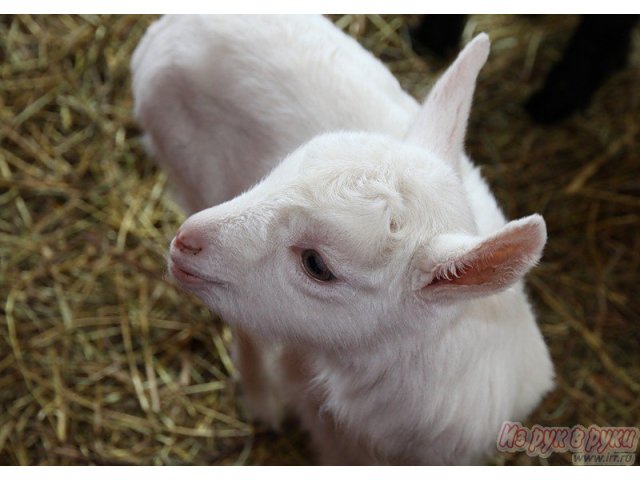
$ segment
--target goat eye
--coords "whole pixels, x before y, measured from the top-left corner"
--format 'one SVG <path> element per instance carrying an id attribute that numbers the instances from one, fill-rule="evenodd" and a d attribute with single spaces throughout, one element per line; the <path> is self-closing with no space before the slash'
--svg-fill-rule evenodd
<path id="1" fill-rule="evenodd" d="M 303 250 L 301 255 L 302 265 L 306 274 L 318 281 L 327 282 L 334 279 L 335 277 L 325 264 L 320 254 L 314 250 L 311 249 Z"/>

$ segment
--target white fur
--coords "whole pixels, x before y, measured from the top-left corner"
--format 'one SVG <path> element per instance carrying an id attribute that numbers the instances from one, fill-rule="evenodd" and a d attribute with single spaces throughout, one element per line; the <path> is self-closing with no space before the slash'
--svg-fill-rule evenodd
<path id="1" fill-rule="evenodd" d="M 507 223 L 482 177 L 463 152 L 463 142 L 476 76 L 487 58 L 489 46 L 487 35 L 476 36 L 435 86 L 421 109 L 379 61 L 322 17 L 308 16 L 164 17 L 150 28 L 132 58 L 135 111 L 159 163 L 166 168 L 184 208 L 191 213 L 171 243 L 169 267 L 178 282 L 201 298 L 243 336 L 236 349 L 248 403 L 257 418 L 277 424 L 287 403 L 309 428 L 322 463 L 361 463 L 460 464 L 480 462 L 491 453 L 502 421 L 525 418 L 551 387 L 554 369 L 523 290 L 522 277 L 538 260 L 547 237 L 543 219 L 536 215 Z M 323 284 L 309 277 L 301 266 L 300 253 L 306 249 L 317 250 L 337 279 Z"/>

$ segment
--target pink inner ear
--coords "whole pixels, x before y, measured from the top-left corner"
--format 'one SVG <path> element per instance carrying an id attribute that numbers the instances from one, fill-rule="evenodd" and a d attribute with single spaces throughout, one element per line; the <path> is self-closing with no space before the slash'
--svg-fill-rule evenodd
<path id="1" fill-rule="evenodd" d="M 457 262 L 455 275 L 450 275 L 448 280 L 446 273 L 437 275 L 431 285 L 445 284 L 458 285 L 477 285 L 502 283 L 498 280 L 507 273 L 513 273 L 513 267 L 523 263 L 518 259 L 521 255 L 521 250 L 518 245 L 510 244 L 505 244 L 493 246 L 483 244 L 473 250 L 463 257 L 459 263 Z M 507 272 L 503 270 L 511 270 Z"/>
<path id="2" fill-rule="evenodd" d="M 546 234 L 542 217 L 533 216 L 526 219 L 513 222 L 457 259 L 440 265 L 435 269 L 433 281 L 427 287 L 465 286 L 482 291 L 499 290 L 508 286 L 519 279 L 533 266 L 537 263 L 546 239 Z"/>

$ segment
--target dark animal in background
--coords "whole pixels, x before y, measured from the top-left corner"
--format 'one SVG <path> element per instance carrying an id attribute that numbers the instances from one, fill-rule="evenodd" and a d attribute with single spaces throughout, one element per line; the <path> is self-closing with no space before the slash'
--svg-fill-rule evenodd
<path id="1" fill-rule="evenodd" d="M 625 66 L 629 55 L 632 31 L 640 15 L 583 15 L 566 48 L 561 59 L 551 69 L 542 87 L 531 96 L 524 107 L 534 121 L 543 124 L 555 123 L 588 106 L 593 95 L 611 74 Z M 417 26 L 409 31 L 415 52 L 420 54 L 427 50 L 439 56 L 444 56 L 455 50 L 466 21 L 466 15 L 425 15 Z"/>
<path id="2" fill-rule="evenodd" d="M 447 57 L 452 55 L 457 51 L 462 33 L 467 19 L 467 15 L 463 15 L 441 14 L 443 15 L 424 15 L 420 20 L 419 24 L 409 31 L 412 42 L 412 46 L 415 52 L 422 55 L 428 51 L 440 57 Z"/>

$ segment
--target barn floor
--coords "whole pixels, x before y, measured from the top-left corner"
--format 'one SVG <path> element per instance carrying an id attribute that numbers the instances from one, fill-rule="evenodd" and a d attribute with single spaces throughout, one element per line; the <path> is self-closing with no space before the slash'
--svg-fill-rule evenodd
<path id="1" fill-rule="evenodd" d="M 61 465 L 74 464 L 310 464 L 306 437 L 292 424 L 279 434 L 249 424 L 240 405 L 229 354 L 229 331 L 199 303 L 173 286 L 164 273 L 166 247 L 183 217 L 165 194 L 167 181 L 141 149 L 140 134 L 132 118 L 128 65 L 134 47 L 153 18 L 132 16 L 60 16 L 0 16 L 0 464 Z M 526 423 L 553 426 L 591 425 L 640 426 L 640 35 L 636 28 L 630 65 L 609 78 L 585 111 L 549 128 L 533 124 L 521 107 L 561 54 L 578 17 L 486 15 L 469 17 L 463 40 L 482 30 L 490 34 L 493 44 L 490 60 L 480 76 L 469 132 L 468 150 L 485 174 L 510 219 L 539 211 L 546 219 L 550 237 L 543 261 L 528 277 L 530 292 L 557 369 L 557 386 Z M 336 22 L 387 63 L 407 90 L 421 99 L 448 61 L 416 57 L 408 43 L 407 24 L 411 17 L 373 16 L 333 16 Z M 571 454 L 554 454 L 545 459 L 519 454 L 497 454 L 492 464 L 571 464 Z"/>

